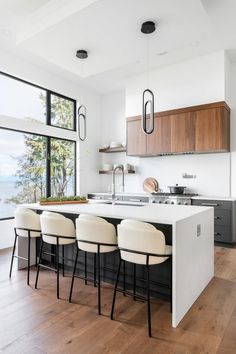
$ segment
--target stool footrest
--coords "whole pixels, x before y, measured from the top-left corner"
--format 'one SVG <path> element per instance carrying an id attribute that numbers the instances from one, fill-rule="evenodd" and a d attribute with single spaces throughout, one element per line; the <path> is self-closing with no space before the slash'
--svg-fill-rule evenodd
<path id="1" fill-rule="evenodd" d="M 18 255 L 13 255 L 14 258 L 22 259 L 23 260 L 28 261 L 28 258 L 23 257 Z"/>

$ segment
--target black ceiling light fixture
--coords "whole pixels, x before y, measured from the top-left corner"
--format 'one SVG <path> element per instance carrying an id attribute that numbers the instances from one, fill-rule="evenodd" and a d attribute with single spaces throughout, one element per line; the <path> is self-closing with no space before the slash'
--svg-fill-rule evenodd
<path id="1" fill-rule="evenodd" d="M 88 54 L 86 50 L 85 50 L 79 49 L 81 50 L 77 50 L 76 55 L 76 57 L 80 59 L 84 59 L 88 58 Z"/>
<path id="2" fill-rule="evenodd" d="M 87 114 L 87 110 L 85 105 L 81 104 L 78 109 L 78 121 L 77 125 L 78 135 L 80 140 L 83 141 L 85 140 L 87 136 L 86 127 Z M 81 49 L 76 51 L 76 57 L 83 60 L 88 58 L 88 52 L 85 50 Z M 82 74 L 82 61 L 81 63 L 81 76 Z M 81 100 L 82 102 L 82 97 Z M 82 132 L 83 130 L 83 134 Z"/>
<path id="3" fill-rule="evenodd" d="M 149 89 L 149 58 L 149 48 L 148 35 L 147 37 L 147 88 L 143 91 L 142 100 L 142 128 L 145 134 L 151 134 L 154 130 L 154 96 L 153 92 Z M 156 27 L 155 23 L 152 21 L 147 21 L 142 24 L 141 29 L 142 33 L 147 35 L 152 33 L 155 31 Z M 147 116 L 148 106 L 150 106 L 150 121 L 149 128 L 147 128 Z"/>

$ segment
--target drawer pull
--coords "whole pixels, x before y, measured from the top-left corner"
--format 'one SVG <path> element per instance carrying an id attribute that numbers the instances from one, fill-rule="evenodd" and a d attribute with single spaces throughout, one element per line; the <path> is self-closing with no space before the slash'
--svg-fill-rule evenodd
<path id="1" fill-rule="evenodd" d="M 222 235 L 218 232 L 214 232 L 214 236 L 220 236 Z"/>
<path id="2" fill-rule="evenodd" d="M 214 218 L 215 220 L 219 220 L 222 219 L 218 216 L 215 216 Z"/>
<path id="3" fill-rule="evenodd" d="M 212 207 L 216 206 L 220 206 L 219 205 L 218 203 L 201 203 L 202 206 L 214 206 Z"/>
<path id="4" fill-rule="evenodd" d="M 131 198 L 127 201 L 134 202 L 140 202 L 143 200 L 139 199 Z"/>

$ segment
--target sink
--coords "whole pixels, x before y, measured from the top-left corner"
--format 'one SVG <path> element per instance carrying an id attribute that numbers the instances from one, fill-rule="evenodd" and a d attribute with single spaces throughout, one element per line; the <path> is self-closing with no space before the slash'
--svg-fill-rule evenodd
<path id="1" fill-rule="evenodd" d="M 128 203 L 124 202 L 118 201 L 113 205 L 129 206 L 134 206 L 141 207 L 146 205 L 144 204 L 138 203 L 126 202 Z M 111 206 L 112 202 L 110 201 L 104 201 L 99 203 L 100 204 L 110 204 Z"/>

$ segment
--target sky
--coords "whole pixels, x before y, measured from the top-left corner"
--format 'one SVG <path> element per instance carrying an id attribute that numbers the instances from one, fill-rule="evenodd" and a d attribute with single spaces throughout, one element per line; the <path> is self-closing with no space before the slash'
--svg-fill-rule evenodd
<path id="1" fill-rule="evenodd" d="M 0 74 L 0 114 L 21 119 L 37 119 L 40 123 L 45 123 L 45 109 L 39 98 L 40 92 L 45 93 L 44 91 L 32 86 L 10 78 Z M 24 154 L 24 139 L 22 133 L 4 130 L 0 129 L 0 176 L 7 176 L 15 174 L 17 167 L 17 163 L 14 158 Z"/>

